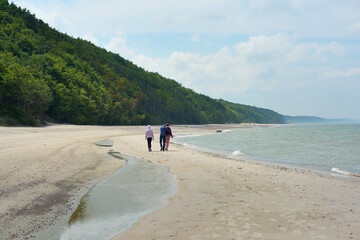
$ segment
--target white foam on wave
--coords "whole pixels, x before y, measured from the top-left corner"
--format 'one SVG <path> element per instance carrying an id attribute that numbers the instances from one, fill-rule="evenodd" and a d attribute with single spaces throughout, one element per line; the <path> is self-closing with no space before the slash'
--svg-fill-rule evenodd
<path id="1" fill-rule="evenodd" d="M 175 140 L 172 140 L 173 143 L 176 144 L 186 147 L 188 146 L 188 143 L 184 142 L 180 142 Z"/>
<path id="2" fill-rule="evenodd" d="M 233 154 L 230 155 L 234 156 L 241 155 L 244 153 L 239 150 L 237 150 L 231 153 Z"/>
<path id="3" fill-rule="evenodd" d="M 345 171 L 338 168 L 333 167 L 331 170 L 333 172 L 334 172 L 346 175 L 350 175 L 350 172 Z"/>
<path id="4" fill-rule="evenodd" d="M 209 135 L 215 134 L 212 132 L 210 133 L 205 133 L 193 134 L 177 135 L 176 134 L 176 138 L 180 138 L 178 139 L 192 137 L 197 137 Z"/>
<path id="5" fill-rule="evenodd" d="M 175 142 L 174 140 L 174 143 L 181 145 L 187 148 L 193 149 L 196 148 L 194 145 L 190 144 L 185 142 L 186 143 L 180 142 Z"/>

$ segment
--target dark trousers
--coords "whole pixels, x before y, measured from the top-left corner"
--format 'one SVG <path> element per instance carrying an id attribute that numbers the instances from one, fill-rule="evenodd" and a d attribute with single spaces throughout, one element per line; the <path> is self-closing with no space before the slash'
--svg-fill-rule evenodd
<path id="1" fill-rule="evenodd" d="M 150 150 L 151 150 L 151 146 L 152 138 L 147 138 L 148 148 Z"/>
<path id="2" fill-rule="evenodd" d="M 162 151 L 164 151 L 165 147 L 165 136 L 160 136 L 160 146 Z"/>

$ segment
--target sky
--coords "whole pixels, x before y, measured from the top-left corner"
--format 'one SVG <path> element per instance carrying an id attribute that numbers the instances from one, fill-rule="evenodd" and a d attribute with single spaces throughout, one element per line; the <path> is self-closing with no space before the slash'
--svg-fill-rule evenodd
<path id="1" fill-rule="evenodd" d="M 294 116 L 303 115 L 330 118 L 343 118 L 360 119 L 360 0 L 168 0 L 12 0 L 16 5 L 27 9 L 52 27 L 73 37 L 85 39 L 101 47 L 118 54 L 150 72 L 157 72 L 163 76 L 177 81 L 185 87 L 214 98 L 273 110 L 281 114 Z"/>

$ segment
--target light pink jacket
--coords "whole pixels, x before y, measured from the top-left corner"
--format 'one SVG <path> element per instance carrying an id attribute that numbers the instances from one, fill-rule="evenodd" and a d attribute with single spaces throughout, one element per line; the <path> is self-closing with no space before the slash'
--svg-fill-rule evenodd
<path id="1" fill-rule="evenodd" d="M 145 135 L 145 139 L 150 138 L 154 139 L 154 137 L 153 130 L 152 130 L 150 125 L 148 125 L 147 128 L 148 128 Z"/>

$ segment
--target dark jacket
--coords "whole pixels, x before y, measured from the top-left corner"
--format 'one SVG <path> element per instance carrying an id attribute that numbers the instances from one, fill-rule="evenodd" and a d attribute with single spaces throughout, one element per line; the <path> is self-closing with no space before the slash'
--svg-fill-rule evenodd
<path id="1" fill-rule="evenodd" d="M 166 132 L 166 136 L 171 135 L 169 136 L 173 137 L 172 132 L 170 127 L 167 127 Z"/>

